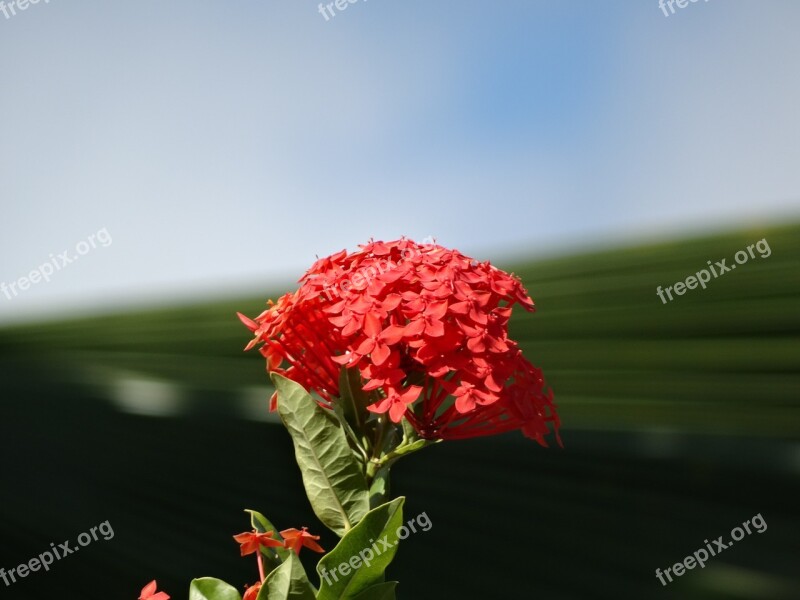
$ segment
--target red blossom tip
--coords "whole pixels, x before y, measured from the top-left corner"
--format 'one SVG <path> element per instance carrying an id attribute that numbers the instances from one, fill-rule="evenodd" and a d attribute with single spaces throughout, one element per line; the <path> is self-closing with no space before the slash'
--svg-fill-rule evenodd
<path id="1" fill-rule="evenodd" d="M 262 582 L 258 582 L 251 586 L 247 587 L 244 595 L 242 600 L 256 600 L 257 597 L 262 586 Z"/>
<path id="2" fill-rule="evenodd" d="M 292 528 L 281 531 L 281 535 L 284 539 L 284 547 L 292 550 L 299 555 L 300 549 L 304 546 L 318 553 L 323 553 L 326 551 L 315 542 L 320 539 L 320 536 L 315 536 L 308 533 L 306 527 L 302 527 L 302 531 Z"/>
<path id="3" fill-rule="evenodd" d="M 270 531 L 263 533 L 252 531 L 234 535 L 233 539 L 240 544 L 240 552 L 242 557 L 259 551 L 260 546 L 271 547 L 282 547 L 283 543 L 273 538 L 274 532 Z"/>
<path id="4" fill-rule="evenodd" d="M 170 600 L 170 596 L 163 592 L 157 592 L 157 584 L 156 580 L 153 580 L 144 587 L 141 591 L 139 598 L 139 600 Z"/>

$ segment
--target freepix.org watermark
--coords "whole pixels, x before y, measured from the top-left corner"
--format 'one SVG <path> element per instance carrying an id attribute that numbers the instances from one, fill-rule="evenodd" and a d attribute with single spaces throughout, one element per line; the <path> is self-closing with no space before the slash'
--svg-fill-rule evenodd
<path id="1" fill-rule="evenodd" d="M 29 274 L 9 283 L 3 281 L 0 285 L 0 290 L 9 301 L 21 292 L 27 291 L 30 287 L 43 281 L 48 283 L 52 275 L 69 265 L 99 246 L 107 248 L 113 241 L 106 227 L 88 236 L 86 240 L 82 240 L 75 245 L 75 252 L 71 254 L 68 249 L 56 255 L 50 253 L 50 260 L 33 270 Z"/>
<path id="2" fill-rule="evenodd" d="M 732 540 L 725 543 L 721 535 L 713 541 L 713 545 L 705 538 L 706 547 L 697 550 L 683 560 L 666 569 L 662 572 L 658 567 L 655 574 L 663 586 L 667 585 L 664 576 L 671 582 L 673 581 L 670 571 L 677 577 L 682 576 L 687 570 L 691 570 L 698 566 L 703 569 L 707 560 L 733 545 L 735 541 L 740 541 L 747 535 L 751 535 L 754 531 L 760 534 L 767 530 L 767 524 L 760 513 L 738 526 L 733 528 L 730 533 Z M 750 530 L 753 525 L 753 531 Z"/>
<path id="3" fill-rule="evenodd" d="M 393 543 L 388 541 L 389 534 L 376 541 L 370 539 L 371 546 L 363 549 L 356 555 L 352 556 L 347 562 L 342 563 L 330 571 L 321 568 L 320 574 L 328 585 L 332 585 L 331 578 L 338 583 L 339 576 L 346 577 L 353 571 L 357 570 L 364 565 L 370 566 L 375 557 L 392 548 L 402 540 L 406 539 L 412 533 L 417 533 L 417 525 L 420 530 L 426 532 L 432 528 L 432 523 L 426 513 L 424 512 L 397 528 L 396 534 L 398 541 Z"/>
<path id="4" fill-rule="evenodd" d="M 7 2 L 4 0 L 0 2 L 0 10 L 7 20 L 17 15 L 17 11 L 23 12 L 32 5 L 38 4 L 41 0 L 11 0 Z M 49 4 L 50 0 L 43 0 L 45 4 Z"/>
<path id="5" fill-rule="evenodd" d="M 337 16 L 337 11 L 341 12 L 347 9 L 349 5 L 359 2 L 359 0 L 336 0 L 327 4 L 319 3 L 318 10 L 325 19 L 325 21 L 330 21 L 331 18 Z M 365 2 L 368 0 L 362 0 Z"/>
<path id="6" fill-rule="evenodd" d="M 354 291 L 359 292 L 367 288 L 372 282 L 377 277 L 400 266 L 404 261 L 419 255 L 419 251 L 413 248 L 407 248 L 396 263 L 390 259 L 386 259 L 379 261 L 377 267 L 371 266 L 354 270 L 354 271 L 341 281 L 325 287 L 324 294 L 332 301 L 336 298 L 341 298 L 343 294 L 348 294 Z M 421 244 L 426 245 L 435 244 L 434 237 L 429 236 L 422 240 Z"/>
<path id="7" fill-rule="evenodd" d="M 691 3 L 695 3 L 700 0 L 659 0 L 658 4 L 663 13 L 665 17 L 668 17 L 676 12 L 675 8 L 676 4 L 678 8 L 685 8 Z M 668 7 L 670 12 L 667 11 Z M 708 0 L 703 1 L 708 2 Z"/>
<path id="8" fill-rule="evenodd" d="M 56 560 L 60 560 L 99 539 L 98 531 L 106 542 L 114 537 L 114 532 L 108 520 L 96 526 L 91 527 L 89 531 L 81 533 L 77 539 L 78 546 L 70 546 L 70 542 L 66 541 L 57 546 L 51 542 L 51 548 L 38 556 L 7 571 L 0 567 L 0 576 L 7 587 L 17 582 L 17 577 L 26 578 L 30 573 L 38 571 L 43 568 L 45 571 L 49 571 L 50 567 Z"/>
<path id="9" fill-rule="evenodd" d="M 756 257 L 754 249 L 758 251 L 760 258 L 765 259 L 771 255 L 771 250 L 767 241 L 764 237 L 754 244 L 750 244 L 745 250 L 740 250 L 733 256 L 736 264 L 726 265 L 727 259 L 717 260 L 713 266 L 711 260 L 707 261 L 709 269 L 705 268 L 688 277 L 684 281 L 680 281 L 662 290 L 661 286 L 657 287 L 656 295 L 660 298 L 663 304 L 667 303 L 664 293 L 671 301 L 673 300 L 672 291 L 677 295 L 682 296 L 688 290 L 696 289 L 699 285 L 702 289 L 706 289 L 706 285 L 712 280 L 712 274 L 714 279 L 731 271 L 739 265 L 745 264 L 750 259 Z"/>

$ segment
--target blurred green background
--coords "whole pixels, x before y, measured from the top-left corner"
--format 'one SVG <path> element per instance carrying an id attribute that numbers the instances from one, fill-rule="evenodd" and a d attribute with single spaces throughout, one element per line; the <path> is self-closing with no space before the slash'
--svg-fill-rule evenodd
<path id="1" fill-rule="evenodd" d="M 516 311 L 510 330 L 553 387 L 563 422 L 564 448 L 543 449 L 518 434 L 439 445 L 400 463 L 394 470 L 394 493 L 408 495 L 407 518 L 426 511 L 434 528 L 406 539 L 390 572 L 403 598 L 690 598 L 792 599 L 800 597 L 800 484 L 800 315 L 800 224 L 791 224 L 616 248 L 501 265 L 519 274 L 537 302 L 537 314 Z M 5 396 L 0 431 L 3 466 L 0 566 L 10 568 L 108 518 L 116 533 L 113 542 L 97 542 L 55 564 L 47 577 L 38 572 L 0 593 L 12 598 L 107 597 L 129 588 L 131 597 L 153 577 L 175 598 L 183 598 L 192 576 L 215 575 L 239 586 L 256 581 L 255 566 L 239 556 L 230 535 L 248 528 L 244 508 L 258 508 L 280 527 L 305 525 L 321 533 L 304 495 L 287 433 L 267 413 L 269 390 L 261 356 L 241 351 L 249 336 L 234 313 L 258 314 L 269 294 L 260 291 L 245 297 L 61 321 L 8 326 L 0 331 L 0 375 Z M 655 568 L 665 569 L 759 512 L 769 526 L 663 588 L 655 577 Z M 665 305 L 654 292 L 687 276 L 764 238 L 772 251 Z M 335 540 L 324 534 L 323 546 L 332 547 Z"/>
<path id="2" fill-rule="evenodd" d="M 658 0 L 361 1 L 325 19 L 314 1 L 33 2 L 0 22 L 2 134 L 0 138 L 0 391 L 0 567 L 8 570 L 108 519 L 116 537 L 89 546 L 7 588 L 0 580 L 0 598 L 133 598 L 153 577 L 176 599 L 185 598 L 191 576 L 214 575 L 241 586 L 256 580 L 256 566 L 240 558 L 231 535 L 248 527 L 243 508 L 259 509 L 281 528 L 305 525 L 320 531 L 304 495 L 289 436 L 265 410 L 270 391 L 261 357 L 241 352 L 249 337 L 234 313 L 257 314 L 319 257 L 375 239 L 427 238 L 519 273 L 538 304 L 536 315 L 516 314 L 510 328 L 534 364 L 541 366 L 559 402 L 565 447 L 544 449 L 518 435 L 438 445 L 397 465 L 393 491 L 408 495 L 407 517 L 426 511 L 434 527 L 405 541 L 391 569 L 402 600 L 447 598 L 800 599 L 800 446 L 798 305 L 800 282 L 800 3 L 796 0 L 717 0 L 661 10 Z M 769 526 L 663 588 L 654 575 L 760 512 Z M 655 292 L 765 238 L 772 252 L 664 305 Z M 62 265 L 47 282 L 25 283 L 33 268 Z"/>

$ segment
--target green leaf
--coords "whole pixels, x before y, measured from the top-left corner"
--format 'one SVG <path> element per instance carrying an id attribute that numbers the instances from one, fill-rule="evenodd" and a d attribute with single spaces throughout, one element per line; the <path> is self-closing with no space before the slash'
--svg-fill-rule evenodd
<path id="1" fill-rule="evenodd" d="M 264 561 L 265 570 L 268 573 L 278 567 L 287 557 L 291 552 L 291 550 L 279 547 L 265 547 L 261 546 L 261 551 Z M 261 533 L 272 531 L 274 532 L 273 539 L 279 541 L 283 541 L 278 529 L 261 513 L 255 510 L 247 509 L 244 511 L 250 514 L 252 528 Z"/>
<path id="2" fill-rule="evenodd" d="M 385 466 L 378 469 L 372 481 L 370 488 L 370 507 L 373 508 L 385 503 L 388 499 L 389 491 L 390 466 Z"/>
<path id="3" fill-rule="evenodd" d="M 192 581 L 190 587 L 189 600 L 242 600 L 239 592 L 233 587 L 221 580 L 212 578 L 200 578 Z"/>
<path id="4" fill-rule="evenodd" d="M 264 515 L 257 511 L 250 509 L 244 509 L 251 516 L 251 527 L 260 533 L 263 533 L 269 531 L 273 531 L 275 535 L 273 537 L 278 540 L 283 541 L 278 530 Z"/>
<path id="5" fill-rule="evenodd" d="M 268 575 L 258 595 L 256 600 L 314 600 L 316 596 L 313 588 L 298 557 L 292 551 L 283 564 Z"/>
<path id="6" fill-rule="evenodd" d="M 355 596 L 354 600 L 395 600 L 396 598 L 395 590 L 398 583 L 399 582 L 394 581 L 378 584 L 367 589 Z"/>
<path id="7" fill-rule="evenodd" d="M 365 478 L 358 462 L 351 450 L 342 427 L 325 412 L 302 386 L 273 372 L 272 378 L 279 395 L 278 408 L 281 418 L 293 439 L 296 458 L 301 471 L 306 492 L 316 515 L 323 523 L 341 537 L 363 518 L 369 509 L 369 495 Z"/>
<path id="8" fill-rule="evenodd" d="M 398 541 L 397 530 L 403 524 L 402 509 L 405 498 L 399 497 L 370 511 L 339 543 L 332 551 L 321 559 L 317 566 L 317 571 L 321 578 L 321 585 L 317 600 L 340 600 L 351 599 L 368 588 L 383 582 L 384 572 L 396 554 Z"/>

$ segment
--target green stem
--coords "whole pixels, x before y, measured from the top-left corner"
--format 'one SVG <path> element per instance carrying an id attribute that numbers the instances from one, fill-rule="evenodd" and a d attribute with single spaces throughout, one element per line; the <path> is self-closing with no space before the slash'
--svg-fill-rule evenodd
<path id="1" fill-rule="evenodd" d="M 257 552 L 257 556 L 259 572 L 261 582 L 263 583 L 265 579 L 265 575 L 262 554 L 261 556 L 260 546 Z"/>
<path id="2" fill-rule="evenodd" d="M 385 414 L 380 414 L 378 421 L 378 429 L 376 441 L 373 450 L 373 457 L 377 458 L 380 456 L 383 450 L 384 438 L 385 440 L 387 418 Z"/>
<path id="3" fill-rule="evenodd" d="M 376 469 L 391 463 L 405 455 L 413 453 L 431 445 L 441 442 L 441 438 L 436 440 L 419 440 L 411 444 L 400 445 L 395 449 L 384 455 L 377 460 Z"/>
<path id="4" fill-rule="evenodd" d="M 358 439 L 355 433 L 346 419 L 342 418 L 341 417 L 340 421 L 347 435 L 350 439 L 353 445 L 357 449 L 361 456 L 362 460 L 366 463 L 369 461 L 369 457 L 366 451 Z"/>

